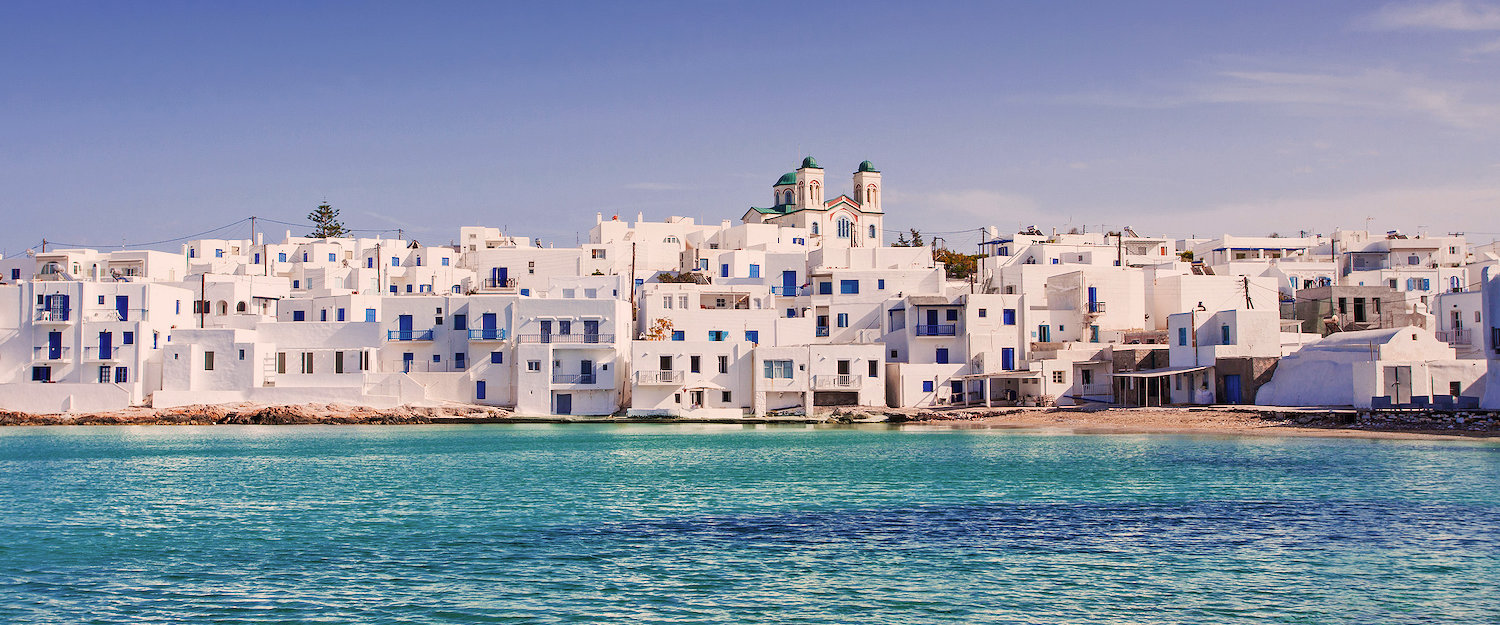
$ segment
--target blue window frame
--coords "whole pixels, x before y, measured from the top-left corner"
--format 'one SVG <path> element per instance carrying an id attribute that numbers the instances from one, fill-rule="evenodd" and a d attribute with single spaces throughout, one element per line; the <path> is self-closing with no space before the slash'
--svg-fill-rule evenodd
<path id="1" fill-rule="evenodd" d="M 859 294 L 859 280 L 840 280 L 840 294 Z"/>
<path id="2" fill-rule="evenodd" d="M 885 290 L 885 279 L 877 279 L 877 290 Z"/>
<path id="3" fill-rule="evenodd" d="M 305 321 L 305 311 L 297 310 L 292 312 L 292 320 L 300 322 L 301 321 Z"/>
<path id="4" fill-rule="evenodd" d="M 391 294 L 397 294 L 399 293 L 398 286 L 393 284 L 389 286 L 389 289 Z"/>
<path id="5" fill-rule="evenodd" d="M 486 382 L 483 380 L 479 380 L 475 382 L 475 396 L 477 400 L 482 400 L 486 399 Z"/>
<path id="6" fill-rule="evenodd" d="M 727 340 L 728 331 L 719 330 L 709 330 L 709 340 L 711 341 L 718 342 Z"/>
<path id="7" fill-rule="evenodd" d="M 441 259 L 441 265 L 444 266 L 450 266 L 450 259 L 446 257 L 445 257 Z"/>
<path id="8" fill-rule="evenodd" d="M 933 381 L 929 380 L 924 380 L 922 383 L 922 391 L 925 393 L 931 393 L 934 389 L 934 385 Z"/>
<path id="9" fill-rule="evenodd" d="M 323 322 L 327 322 L 327 309 L 321 309 L 319 312 L 319 321 Z"/>
<path id="10" fill-rule="evenodd" d="M 281 252 L 277 254 L 277 258 L 278 262 L 287 262 L 287 256 L 285 252 Z"/>
<path id="11" fill-rule="evenodd" d="M 373 268 L 374 262 L 374 257 L 370 257 L 365 260 L 367 260 L 366 267 L 369 268 Z"/>
<path id="12" fill-rule="evenodd" d="M 1178 327 L 1178 346 L 1186 346 L 1188 343 L 1187 335 L 1188 329 L 1185 327 Z"/>
<path id="13" fill-rule="evenodd" d="M 493 364 L 503 364 L 503 352 L 499 351 L 495 351 L 490 353 L 490 362 Z"/>
<path id="14" fill-rule="evenodd" d="M 437 363 L 441 362 L 441 355 L 439 354 L 434 354 L 432 357 L 432 362 Z"/>
<path id="15" fill-rule="evenodd" d="M 685 331 L 681 330 L 675 330 L 672 332 L 671 339 L 673 341 L 685 341 Z"/>
<path id="16" fill-rule="evenodd" d="M 837 321 L 837 327 L 843 328 L 847 328 L 849 322 L 847 313 L 838 313 L 836 321 Z"/>
<path id="17" fill-rule="evenodd" d="M 455 330 L 467 330 L 467 314 L 456 314 L 452 316 L 453 328 Z"/>
<path id="18" fill-rule="evenodd" d="M 957 321 L 958 317 L 958 309 L 948 309 L 946 312 L 946 321 Z"/>
<path id="19" fill-rule="evenodd" d="M 309 258 L 308 252 L 304 252 L 302 255 L 302 260 L 303 262 L 307 262 Z"/>
<path id="20" fill-rule="evenodd" d="M 114 367 L 114 383 L 128 383 L 128 372 L 127 367 Z"/>
<path id="21" fill-rule="evenodd" d="M 938 364 L 949 364 L 949 350 L 946 348 L 936 348 L 935 361 Z"/>
<path id="22" fill-rule="evenodd" d="M 721 264 L 721 268 L 720 275 L 722 277 L 729 277 L 730 273 L 729 266 L 728 264 Z"/>
<path id="23" fill-rule="evenodd" d="M 338 308 L 336 311 L 336 321 L 342 322 L 346 320 L 345 308 Z"/>
<path id="24" fill-rule="evenodd" d="M 820 295 L 827 295 L 832 294 L 832 282 L 820 282 L 818 285 L 818 290 Z"/>
<path id="25" fill-rule="evenodd" d="M 462 352 L 454 353 L 453 360 L 456 368 L 462 369 L 466 368 L 466 354 Z"/>
<path id="26" fill-rule="evenodd" d="M 1221 345 L 1230 345 L 1230 327 L 1227 325 L 1221 325 Z"/>
<path id="27" fill-rule="evenodd" d="M 376 309 L 370 308 L 365 309 L 365 322 L 376 322 Z"/>
<path id="28" fill-rule="evenodd" d="M 330 253 L 329 252 L 328 257 L 329 262 L 336 262 L 336 253 Z"/>
<path id="29" fill-rule="evenodd" d="M 796 318 L 796 308 L 786 308 L 786 318 Z"/>
<path id="30" fill-rule="evenodd" d="M 261 260 L 261 254 L 256 252 L 253 256 L 253 264 L 260 264 Z"/>
<path id="31" fill-rule="evenodd" d="M 759 341 L 758 336 L 758 331 L 747 330 L 745 333 L 745 339 L 746 341 L 757 345 Z"/>
<path id="32" fill-rule="evenodd" d="M 122 345 L 129 345 L 134 344 L 134 331 L 126 331 L 122 333 Z"/>
<path id="33" fill-rule="evenodd" d="M 749 264 L 749 278 L 757 278 L 761 277 L 760 272 L 760 264 Z"/>
<path id="34" fill-rule="evenodd" d="M 521 289 L 520 290 L 520 295 L 523 296 L 529 296 L 530 292 L 530 288 L 523 288 Z"/>
<path id="35" fill-rule="evenodd" d="M 400 267 L 400 261 L 399 257 L 391 257 L 391 266 L 396 267 Z"/>
<path id="36" fill-rule="evenodd" d="M 292 283 L 292 288 L 296 289 L 301 287 L 300 286 L 300 280 L 293 280 Z"/>

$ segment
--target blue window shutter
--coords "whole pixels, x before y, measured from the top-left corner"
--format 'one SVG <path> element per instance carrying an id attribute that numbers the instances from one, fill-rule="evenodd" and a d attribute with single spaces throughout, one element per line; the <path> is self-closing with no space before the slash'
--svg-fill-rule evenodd
<path id="1" fill-rule="evenodd" d="M 1188 344 L 1187 335 L 1187 327 L 1178 327 L 1178 342 L 1179 346 L 1185 346 Z"/>
<path id="2" fill-rule="evenodd" d="M 1015 309 L 1003 309 L 1002 320 L 1004 325 L 1015 325 L 1016 321 L 1015 316 Z"/>
<path id="3" fill-rule="evenodd" d="M 376 309 L 370 308 L 365 310 L 365 322 L 376 322 Z"/>
<path id="4" fill-rule="evenodd" d="M 924 380 L 922 383 L 922 391 L 928 393 L 933 392 L 933 381 L 929 380 Z"/>

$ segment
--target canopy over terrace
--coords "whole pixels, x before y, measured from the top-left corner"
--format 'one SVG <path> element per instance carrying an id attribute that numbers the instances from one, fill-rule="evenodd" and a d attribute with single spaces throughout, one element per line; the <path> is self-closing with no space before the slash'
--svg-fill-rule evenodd
<path id="1" fill-rule="evenodd" d="M 953 404 L 994 406 L 997 402 L 1001 405 L 1019 405 L 1026 397 L 1035 400 L 1046 394 L 1046 382 L 1043 371 L 1025 370 L 1015 370 L 963 375 L 956 378 L 956 383 L 961 384 L 962 393 L 954 392 Z M 1034 392 L 1026 392 L 1026 386 L 1033 386 Z"/>
<path id="2" fill-rule="evenodd" d="M 1146 370 L 1114 373 L 1116 402 L 1121 404 L 1139 406 L 1161 406 L 1172 402 L 1172 376 L 1190 374 L 1211 369 L 1213 365 L 1183 366 Z M 1189 391 L 1193 388 L 1190 382 Z M 1196 379 L 1197 375 L 1189 378 Z"/>

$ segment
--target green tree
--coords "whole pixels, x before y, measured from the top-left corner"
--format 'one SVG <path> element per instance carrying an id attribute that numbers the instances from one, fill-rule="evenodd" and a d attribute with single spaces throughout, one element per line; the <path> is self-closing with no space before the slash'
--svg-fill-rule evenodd
<path id="1" fill-rule="evenodd" d="M 898 234 L 898 238 L 896 242 L 891 245 L 894 247 L 922 247 L 924 243 L 921 233 L 915 228 L 909 230 L 911 237 L 909 240 L 904 234 Z"/>
<path id="2" fill-rule="evenodd" d="M 984 255 L 976 254 L 964 254 L 944 248 L 933 249 L 933 259 L 944 264 L 946 276 L 950 279 L 966 279 L 977 271 L 978 260 Z"/>
<path id="3" fill-rule="evenodd" d="M 316 228 L 306 236 L 310 238 L 332 238 L 347 235 L 349 231 L 338 218 L 339 213 L 338 209 L 334 209 L 331 204 L 325 203 L 319 205 L 315 210 L 308 214 L 308 220 L 312 222 Z"/>

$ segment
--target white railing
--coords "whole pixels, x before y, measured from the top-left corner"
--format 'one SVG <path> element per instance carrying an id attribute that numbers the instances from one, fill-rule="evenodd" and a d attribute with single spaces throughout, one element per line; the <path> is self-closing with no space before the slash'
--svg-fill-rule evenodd
<path id="1" fill-rule="evenodd" d="M 636 383 L 639 385 L 670 385 L 681 384 L 684 379 L 684 373 L 681 371 L 638 371 L 636 374 Z"/>
<path id="2" fill-rule="evenodd" d="M 818 375 L 814 377 L 814 388 L 819 389 L 856 389 L 862 387 L 863 377 L 856 375 Z"/>

